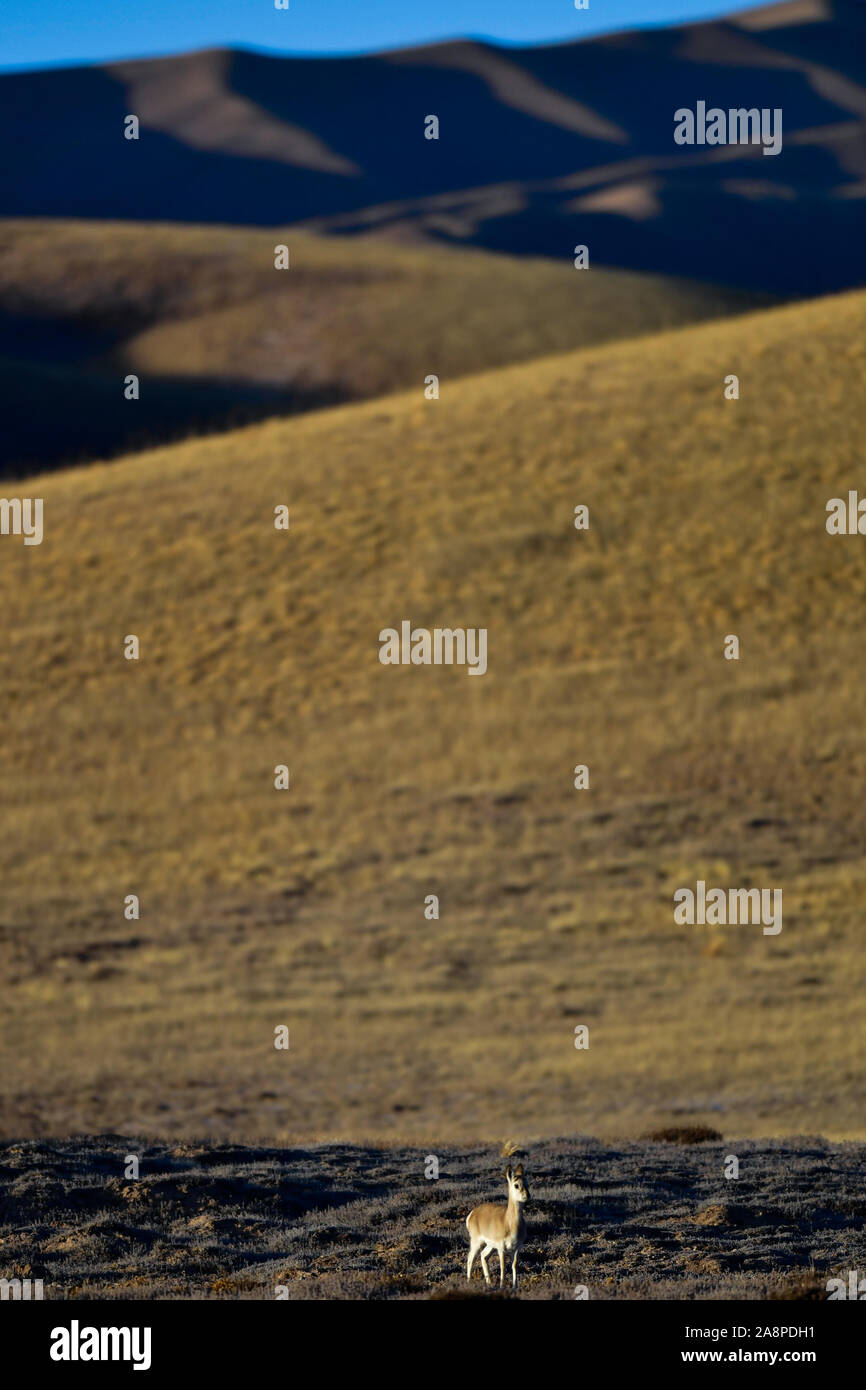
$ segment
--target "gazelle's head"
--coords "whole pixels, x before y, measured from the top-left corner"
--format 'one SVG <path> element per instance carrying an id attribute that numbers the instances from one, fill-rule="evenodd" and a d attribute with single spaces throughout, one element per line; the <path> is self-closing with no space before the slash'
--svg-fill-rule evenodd
<path id="1" fill-rule="evenodd" d="M 529 1198 L 530 1194 L 523 1177 L 523 1167 L 520 1163 L 515 1169 L 508 1167 L 505 1175 L 508 1183 L 509 1197 L 519 1204 L 525 1203 Z"/>

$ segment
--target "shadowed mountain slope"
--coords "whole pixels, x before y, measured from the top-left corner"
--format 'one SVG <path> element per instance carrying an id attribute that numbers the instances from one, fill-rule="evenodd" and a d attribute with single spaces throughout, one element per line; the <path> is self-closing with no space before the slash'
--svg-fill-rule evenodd
<path id="1" fill-rule="evenodd" d="M 797 0 L 726 20 L 526 49 L 459 41 L 370 56 L 322 59 L 215 50 L 86 68 L 8 74 L 0 77 L 0 128 L 5 168 L 0 210 L 8 215 L 285 225 L 299 222 L 330 231 L 378 230 L 400 237 L 434 237 L 514 253 L 568 258 L 575 242 L 589 243 L 597 263 L 788 293 L 814 293 L 862 283 L 866 208 L 866 21 L 862 0 Z M 673 142 L 674 110 L 700 101 L 710 106 L 782 109 L 784 144 L 778 156 L 766 157 L 759 146 L 679 147 Z M 123 139 L 125 115 L 140 117 L 141 139 Z M 440 139 L 425 140 L 423 122 L 430 113 L 440 118 Z"/>

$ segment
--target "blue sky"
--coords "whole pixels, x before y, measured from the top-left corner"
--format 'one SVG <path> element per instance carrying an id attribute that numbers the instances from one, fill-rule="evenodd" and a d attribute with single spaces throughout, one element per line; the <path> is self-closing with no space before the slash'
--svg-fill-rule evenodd
<path id="1" fill-rule="evenodd" d="M 95 62 L 127 57 L 165 54 L 196 48 L 231 44 L 301 53 L 365 52 L 464 35 L 517 43 L 570 39 L 619 29 L 715 17 L 749 5 L 743 0 L 597 0 L 589 0 L 589 10 L 575 11 L 573 0 L 292 0 L 288 11 L 275 11 L 274 0 L 3 0 L 0 27 L 0 68 Z"/>

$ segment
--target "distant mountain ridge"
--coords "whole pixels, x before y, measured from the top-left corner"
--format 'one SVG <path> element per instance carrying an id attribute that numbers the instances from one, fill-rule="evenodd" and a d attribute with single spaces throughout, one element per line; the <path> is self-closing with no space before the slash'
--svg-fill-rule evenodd
<path id="1" fill-rule="evenodd" d="M 100 218 L 264 225 L 302 224 L 314 230 L 438 239 L 512 253 L 568 258 L 577 241 L 589 245 L 593 263 L 788 294 L 812 294 L 863 283 L 866 222 L 866 9 L 862 0 L 793 0 L 727 19 L 524 49 L 461 41 L 369 56 L 342 58 L 283 57 L 240 50 L 208 50 L 174 57 L 0 75 L 0 213 L 7 216 Z M 707 106 L 782 108 L 784 149 L 772 160 L 750 146 L 681 147 L 672 140 L 676 108 Z M 140 140 L 126 141 L 122 124 L 129 113 L 140 117 Z M 434 113 L 440 121 L 440 139 L 424 139 L 424 119 Z"/>

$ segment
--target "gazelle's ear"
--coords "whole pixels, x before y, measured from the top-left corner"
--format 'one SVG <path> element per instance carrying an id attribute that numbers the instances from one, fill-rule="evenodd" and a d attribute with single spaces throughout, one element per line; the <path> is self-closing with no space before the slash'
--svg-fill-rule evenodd
<path id="1" fill-rule="evenodd" d="M 505 1175 L 507 1180 L 511 1182 L 513 1175 L 512 1169 L 510 1165 L 506 1169 Z"/>
<path id="2" fill-rule="evenodd" d="M 523 1176 L 523 1165 L 519 1164 L 515 1170 L 515 1176 Z"/>

